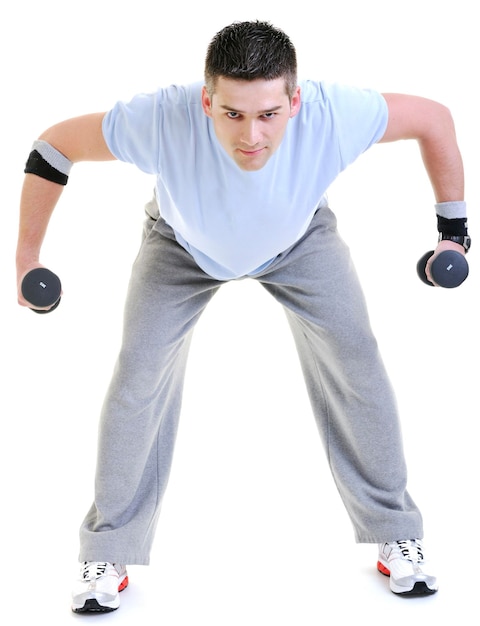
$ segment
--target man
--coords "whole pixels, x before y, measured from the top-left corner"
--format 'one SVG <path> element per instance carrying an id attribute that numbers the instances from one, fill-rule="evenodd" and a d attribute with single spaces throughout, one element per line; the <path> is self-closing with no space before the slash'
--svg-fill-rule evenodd
<path id="1" fill-rule="evenodd" d="M 174 86 L 118 103 L 110 111 L 67 120 L 45 131 L 35 143 L 27 164 L 22 196 L 17 261 L 19 287 L 26 272 L 40 266 L 40 250 L 50 217 L 74 162 L 122 159 L 157 177 L 154 199 L 148 203 L 143 242 L 132 271 L 125 311 L 123 342 L 101 416 L 94 502 L 80 528 L 81 576 L 73 592 L 73 610 L 80 613 L 115 610 L 119 605 L 119 592 L 128 585 L 126 564 L 148 564 L 161 502 L 167 484 L 180 411 L 183 380 L 190 339 L 197 320 L 215 292 L 226 281 L 249 277 L 259 281 L 283 306 L 294 335 L 314 413 L 336 483 L 354 528 L 356 542 L 379 543 L 378 570 L 390 577 L 390 589 L 397 594 L 433 594 L 439 586 L 426 564 L 422 550 L 422 515 L 406 489 L 406 473 L 396 403 L 370 327 L 363 296 L 347 250 L 337 232 L 335 216 L 329 209 L 325 193 L 337 175 L 373 144 L 411 138 L 418 142 L 433 189 L 440 237 L 435 256 L 447 248 L 463 252 L 467 236 L 462 162 L 450 113 L 443 105 L 422 98 L 308 81 L 298 84 L 295 50 L 287 35 L 266 22 L 241 22 L 227 26 L 213 38 L 206 55 L 205 84 Z M 402 216 L 401 233 L 416 232 L 411 216 Z M 378 229 L 365 216 L 365 236 L 374 238 Z M 19 288 L 19 304 L 30 307 Z"/>

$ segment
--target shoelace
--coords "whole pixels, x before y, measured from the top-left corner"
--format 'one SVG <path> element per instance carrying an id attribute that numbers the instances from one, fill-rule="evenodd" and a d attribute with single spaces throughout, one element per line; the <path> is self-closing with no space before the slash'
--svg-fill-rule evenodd
<path id="1" fill-rule="evenodd" d="M 98 578 L 103 575 L 104 575 L 107 567 L 107 562 L 85 562 L 83 566 L 82 573 L 82 578 L 85 580 L 90 580 Z"/>
<path id="2" fill-rule="evenodd" d="M 414 563 L 421 563 L 424 559 L 422 550 L 422 546 L 419 540 L 402 540 L 396 542 L 404 558 Z"/>

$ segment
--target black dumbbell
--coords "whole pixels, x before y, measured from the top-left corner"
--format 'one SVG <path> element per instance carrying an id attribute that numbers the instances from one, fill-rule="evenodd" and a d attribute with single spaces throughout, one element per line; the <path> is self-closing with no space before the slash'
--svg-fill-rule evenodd
<path id="1" fill-rule="evenodd" d="M 430 268 L 430 272 L 435 283 L 440 286 L 446 288 L 453 288 L 457 287 L 464 282 L 468 275 L 469 271 L 468 263 L 464 255 L 459 252 L 452 250 L 443 250 L 434 260 Z M 425 272 L 426 265 L 429 259 L 434 253 L 433 249 L 423 255 L 417 264 L 417 272 L 420 279 L 427 285 L 434 286 L 428 279 Z"/>
<path id="2" fill-rule="evenodd" d="M 27 273 L 22 281 L 21 290 L 24 298 L 35 307 L 43 307 L 41 308 L 31 308 L 34 312 L 44 314 L 52 311 L 59 305 L 61 297 L 61 282 L 57 275 L 45 268 L 37 268 Z"/>

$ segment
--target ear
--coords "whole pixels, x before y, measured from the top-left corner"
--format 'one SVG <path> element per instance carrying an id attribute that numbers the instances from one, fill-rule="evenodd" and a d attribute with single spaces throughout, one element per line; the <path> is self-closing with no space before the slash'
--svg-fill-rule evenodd
<path id="1" fill-rule="evenodd" d="M 211 99 L 209 95 L 205 86 L 203 86 L 202 91 L 201 97 L 202 105 L 204 112 L 208 117 L 212 117 L 211 108 L 212 108 L 212 104 Z"/>
<path id="2" fill-rule="evenodd" d="M 290 108 L 290 118 L 296 116 L 300 109 L 301 105 L 301 97 L 300 88 L 301 87 L 297 86 L 296 90 L 292 98 L 291 97 Z"/>

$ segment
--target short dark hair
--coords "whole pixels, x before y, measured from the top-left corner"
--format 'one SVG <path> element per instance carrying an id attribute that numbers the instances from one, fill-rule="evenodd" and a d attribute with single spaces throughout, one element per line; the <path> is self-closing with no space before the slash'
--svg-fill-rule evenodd
<path id="1" fill-rule="evenodd" d="M 296 50 L 288 36 L 282 31 L 267 22 L 261 21 L 248 21 L 246 22 L 235 22 L 219 31 L 214 37 L 208 46 L 205 62 L 205 79 L 207 91 L 210 95 L 214 94 L 217 79 L 221 77 L 249 81 L 261 78 L 269 80 L 285 77 L 286 91 L 289 97 L 293 97 L 297 84 L 297 69 Z"/>

